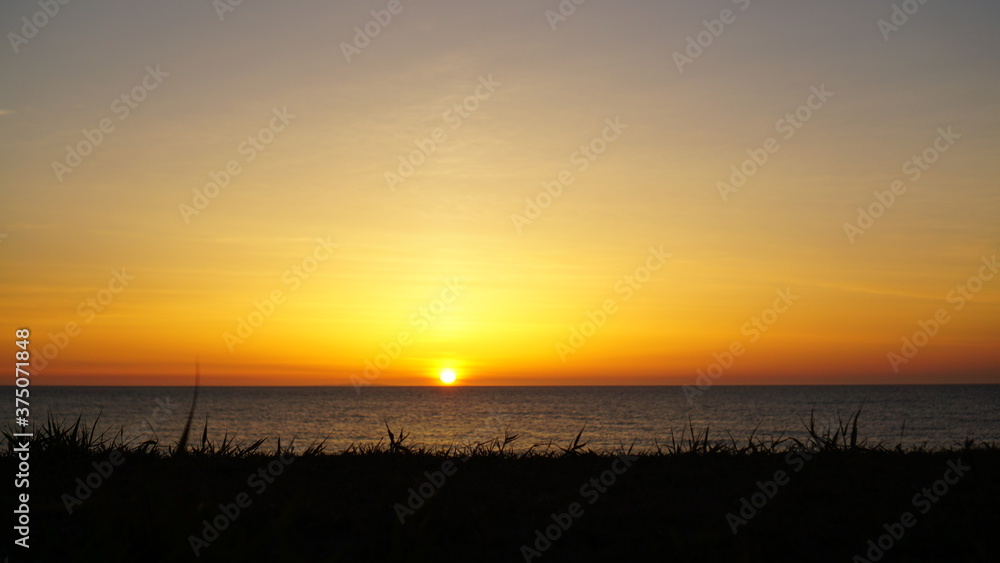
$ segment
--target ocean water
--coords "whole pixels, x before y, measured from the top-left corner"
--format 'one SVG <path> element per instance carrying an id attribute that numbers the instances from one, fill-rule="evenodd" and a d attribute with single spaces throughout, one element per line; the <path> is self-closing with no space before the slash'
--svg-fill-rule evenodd
<path id="1" fill-rule="evenodd" d="M 202 387 L 195 414 L 194 435 L 198 439 L 207 419 L 210 439 L 218 440 L 226 433 L 248 442 L 268 436 L 266 447 L 274 447 L 277 437 L 303 446 L 317 439 L 327 439 L 327 451 L 337 451 L 352 443 L 373 442 L 386 436 L 385 421 L 397 433 L 401 428 L 409 435 L 408 443 L 437 447 L 484 441 L 503 434 L 505 429 L 518 436 L 513 449 L 523 450 L 534 444 L 565 446 L 584 428 L 582 440 L 595 450 L 609 450 L 633 444 L 640 450 L 669 442 L 692 424 L 697 432 L 709 428 L 709 439 L 728 440 L 730 434 L 742 442 L 757 425 L 759 437 L 793 436 L 802 439 L 806 434 L 803 422 L 814 412 L 819 427 L 831 425 L 860 407 L 859 436 L 872 444 L 949 447 L 968 439 L 1000 443 L 1000 385 L 930 385 L 918 386 L 715 386 L 689 404 L 680 387 L 366 387 L 357 391 L 352 387 Z M 144 438 L 154 435 L 162 442 L 176 443 L 190 409 L 193 388 L 182 387 L 35 387 L 31 389 L 32 418 L 38 423 L 46 416 L 71 421 L 80 416 L 99 430 L 123 428 L 127 437 Z M 13 410 L 13 392 L 8 395 Z"/>

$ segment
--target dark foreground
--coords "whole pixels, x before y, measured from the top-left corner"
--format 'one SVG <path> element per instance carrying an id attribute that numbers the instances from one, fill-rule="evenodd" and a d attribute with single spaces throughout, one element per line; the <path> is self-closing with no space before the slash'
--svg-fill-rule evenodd
<path id="1" fill-rule="evenodd" d="M 295 455 L 264 455 L 254 448 L 204 447 L 179 455 L 152 447 L 82 446 L 66 437 L 31 444 L 29 550 L 12 545 L 17 531 L 3 544 L 10 561 L 508 561 L 728 561 L 992 561 L 1000 552 L 996 538 L 1000 497 L 1000 448 L 974 445 L 947 451 L 903 451 L 812 440 L 783 447 L 721 446 L 695 440 L 657 453 L 633 456 L 586 453 L 582 447 L 511 454 L 502 442 L 457 452 L 431 454 L 400 446 L 356 448 L 330 456 L 317 448 Z M 10 485 L 4 489 L 3 504 L 10 530 L 18 502 Z M 14 476 L 17 460 L 8 447 L 0 459 L 3 475 Z"/>

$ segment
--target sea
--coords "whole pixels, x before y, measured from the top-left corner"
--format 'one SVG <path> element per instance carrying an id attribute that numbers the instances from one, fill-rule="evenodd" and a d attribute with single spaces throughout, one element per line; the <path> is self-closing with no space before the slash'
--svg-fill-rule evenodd
<path id="1" fill-rule="evenodd" d="M 744 444 L 751 434 L 768 440 L 792 437 L 805 440 L 810 417 L 818 430 L 833 429 L 859 409 L 858 435 L 868 445 L 941 448 L 957 446 L 968 440 L 1000 444 L 1000 385 L 909 385 L 905 386 L 721 386 L 706 388 L 700 395 L 688 398 L 681 386 L 435 387 L 201 387 L 195 407 L 192 436 L 198 442 L 206 425 L 210 441 L 219 442 L 225 437 L 247 444 L 265 437 L 264 449 L 274 449 L 280 436 L 283 447 L 293 441 L 298 449 L 324 439 L 326 451 L 337 452 L 352 445 L 387 441 L 387 426 L 397 438 L 406 434 L 406 444 L 434 449 L 485 442 L 506 434 L 518 437 L 507 447 L 517 450 L 567 447 L 580 433 L 580 442 L 595 451 L 650 450 L 708 430 L 708 440 Z M 37 387 L 31 387 L 31 419 L 36 426 L 49 418 L 71 423 L 77 420 L 109 436 L 122 432 L 126 440 L 156 439 L 161 444 L 176 444 L 191 409 L 195 390 L 190 387 Z"/>

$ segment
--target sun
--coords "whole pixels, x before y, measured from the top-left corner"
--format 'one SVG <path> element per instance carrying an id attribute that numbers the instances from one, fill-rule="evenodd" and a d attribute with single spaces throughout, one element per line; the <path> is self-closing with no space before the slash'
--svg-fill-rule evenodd
<path id="1" fill-rule="evenodd" d="M 457 380 L 457 375 L 455 371 L 451 369 L 445 369 L 440 372 L 439 377 L 442 383 L 449 385 L 453 384 Z"/>

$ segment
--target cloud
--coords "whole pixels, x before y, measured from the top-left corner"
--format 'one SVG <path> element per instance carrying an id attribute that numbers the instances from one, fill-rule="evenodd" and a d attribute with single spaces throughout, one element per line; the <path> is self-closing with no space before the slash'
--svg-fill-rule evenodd
<path id="1" fill-rule="evenodd" d="M 2 116 L 10 114 L 15 114 L 16 112 L 12 110 L 10 110 L 0 109 L 0 116 Z"/>

